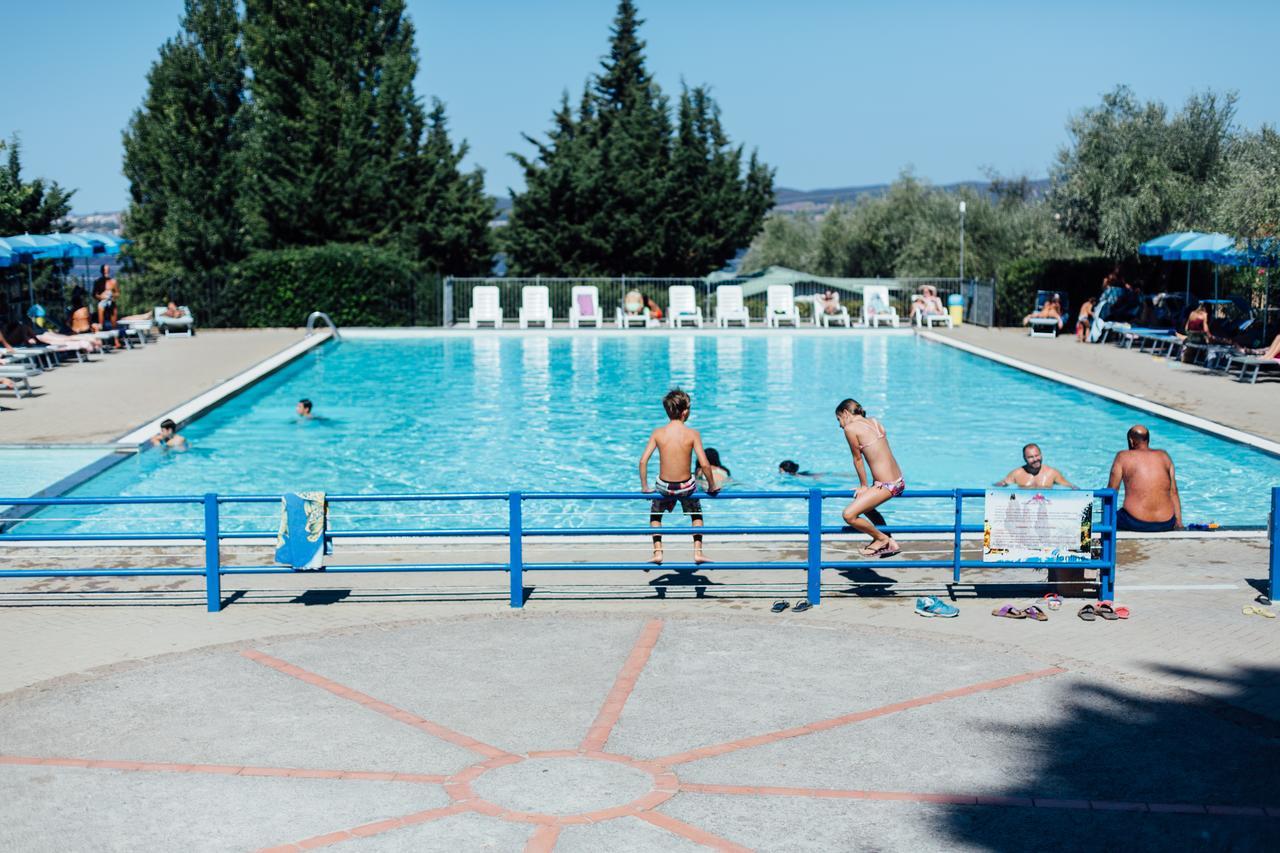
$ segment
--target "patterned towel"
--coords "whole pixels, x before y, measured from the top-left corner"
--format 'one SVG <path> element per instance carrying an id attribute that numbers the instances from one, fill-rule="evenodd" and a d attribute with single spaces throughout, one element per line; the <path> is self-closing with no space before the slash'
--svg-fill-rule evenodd
<path id="1" fill-rule="evenodd" d="M 275 559 L 279 563 L 290 565 L 295 571 L 314 570 L 323 570 L 324 556 L 332 552 L 327 533 L 327 500 L 324 492 L 303 492 L 299 493 L 286 493 L 282 498 L 280 529 L 277 538 Z"/>

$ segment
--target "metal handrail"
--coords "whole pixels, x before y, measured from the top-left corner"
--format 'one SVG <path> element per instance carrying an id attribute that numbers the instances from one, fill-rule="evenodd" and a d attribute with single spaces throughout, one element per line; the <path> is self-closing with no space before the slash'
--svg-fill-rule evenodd
<path id="1" fill-rule="evenodd" d="M 345 503 L 427 502 L 452 501 L 474 503 L 502 501 L 508 506 L 506 527 L 476 528 L 350 529 L 325 531 L 328 539 L 366 538 L 494 537 L 507 540 L 508 560 L 502 563 L 435 563 L 325 566 L 329 573 L 502 571 L 509 574 L 511 608 L 524 606 L 524 572 L 533 570 L 576 571 L 653 569 L 653 564 L 609 560 L 601 562 L 527 562 L 522 554 L 526 537 L 651 536 L 657 531 L 651 527 L 538 528 L 524 526 L 523 509 L 525 502 L 577 500 L 646 501 L 655 498 L 653 492 L 514 492 L 469 494 L 332 495 L 327 500 Z M 204 542 L 205 567 L 189 569 L 150 567 L 123 569 L 100 568 L 13 570 L 0 568 L 0 578 L 64 577 L 206 576 L 206 608 L 211 612 L 222 610 L 221 575 L 286 574 L 294 569 L 280 565 L 222 566 L 220 548 L 222 541 L 272 536 L 268 531 L 223 531 L 219 512 L 223 505 L 278 502 L 279 496 L 206 494 L 202 496 L 1 498 L 0 506 L 187 504 L 203 507 L 203 530 L 121 533 L 0 534 L 0 543 L 196 540 Z M 807 542 L 805 560 L 661 564 L 664 571 L 765 570 L 793 569 L 806 571 L 807 597 L 813 605 L 821 604 L 821 571 L 867 568 L 867 561 L 823 559 L 823 535 L 849 532 L 847 528 L 822 525 L 823 501 L 853 497 L 853 491 L 810 489 L 769 492 L 696 493 L 690 497 L 716 502 L 739 500 L 789 500 L 805 502 L 805 525 L 765 525 L 722 527 L 663 527 L 662 536 L 770 534 L 804 536 Z M 954 583 L 959 583 L 962 568 L 1066 568 L 1099 570 L 1099 597 L 1111 600 L 1115 589 L 1117 492 L 1097 489 L 1093 494 L 1101 503 L 1101 516 L 1091 529 L 1100 536 L 1099 558 L 1069 562 L 1021 561 L 986 563 L 961 557 L 962 534 L 983 532 L 983 526 L 963 523 L 964 500 L 986 496 L 986 489 L 908 490 L 900 498 L 931 500 L 946 499 L 954 505 L 950 524 L 891 525 L 894 533 L 929 533 L 952 538 L 952 552 L 946 559 L 898 559 L 885 568 L 951 568 Z M 1280 571 L 1273 545 L 1272 575 Z M 1280 507 L 1280 491 L 1273 492 L 1273 505 Z M 1274 510 L 1272 525 L 1274 535 L 1279 510 Z"/>
<path id="2" fill-rule="evenodd" d="M 314 333 L 314 324 L 317 319 L 323 319 L 330 329 L 333 337 L 336 340 L 340 339 L 340 335 L 337 326 L 325 312 L 319 311 L 313 311 L 308 317 L 306 323 L 306 337 L 311 337 Z"/>

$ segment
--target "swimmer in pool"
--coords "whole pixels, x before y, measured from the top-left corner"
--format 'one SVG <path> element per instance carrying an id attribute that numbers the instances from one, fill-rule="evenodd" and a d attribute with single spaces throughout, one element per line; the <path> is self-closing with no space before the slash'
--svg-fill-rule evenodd
<path id="1" fill-rule="evenodd" d="M 830 475 L 820 473 L 800 470 L 798 463 L 792 460 L 783 460 L 779 465 L 778 470 L 780 474 L 810 479 L 816 481 Z M 878 527 L 884 527 L 887 522 L 881 513 L 875 507 L 866 510 L 863 514 L 870 522 Z"/>
<path id="2" fill-rule="evenodd" d="M 177 432 L 177 424 L 171 419 L 166 419 L 160 423 L 160 432 L 150 439 L 150 443 L 154 446 L 161 446 L 184 451 L 188 446 L 186 439 Z"/>
<path id="3" fill-rule="evenodd" d="M 298 401 L 295 411 L 298 417 L 304 420 L 309 420 L 313 418 L 312 411 L 313 405 L 311 400 L 306 397 Z"/>
<path id="4" fill-rule="evenodd" d="M 1067 480 L 1062 473 L 1053 467 L 1044 465 L 1042 452 L 1038 445 L 1031 443 L 1023 447 L 1024 466 L 1012 470 L 1000 481 L 994 484 L 998 487 L 1007 486 L 1017 486 L 1023 488 L 1047 489 L 1059 484 L 1071 490 L 1077 488 Z"/>

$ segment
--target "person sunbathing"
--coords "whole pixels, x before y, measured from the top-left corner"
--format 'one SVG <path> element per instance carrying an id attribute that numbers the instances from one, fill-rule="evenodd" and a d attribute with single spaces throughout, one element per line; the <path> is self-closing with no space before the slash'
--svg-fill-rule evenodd
<path id="1" fill-rule="evenodd" d="M 1060 328 L 1062 324 L 1062 307 L 1060 298 L 1056 293 L 1048 299 L 1040 309 L 1029 314 L 1023 318 L 1022 325 L 1029 325 L 1032 319 L 1054 319 Z"/>
<path id="2" fill-rule="evenodd" d="M 1259 357 L 1265 359 L 1280 359 L 1280 334 L 1277 334 L 1268 348 L 1252 351 Z"/>
<path id="3" fill-rule="evenodd" d="M 630 316 L 638 316 L 642 314 L 646 306 L 644 296 L 637 290 L 632 290 L 625 295 L 623 303 L 623 308 L 626 314 Z"/>
<path id="4" fill-rule="evenodd" d="M 840 299 L 834 290 L 828 289 L 821 294 L 814 296 L 815 307 L 819 313 L 834 315 L 839 313 L 841 308 Z"/>
<path id="5" fill-rule="evenodd" d="M 168 318 L 179 319 L 185 316 L 185 313 L 173 300 L 169 301 L 165 310 L 162 315 Z M 144 317 L 147 315 L 139 315 Z"/>

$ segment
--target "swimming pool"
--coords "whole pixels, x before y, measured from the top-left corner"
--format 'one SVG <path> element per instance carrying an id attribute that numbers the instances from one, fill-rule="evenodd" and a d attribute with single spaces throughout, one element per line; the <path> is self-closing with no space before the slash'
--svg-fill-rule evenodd
<path id="1" fill-rule="evenodd" d="M 587 332 L 579 334 L 439 335 L 417 338 L 343 340 L 309 353 L 186 427 L 190 452 L 147 451 L 114 467 L 74 490 L 73 495 L 256 494 L 308 489 L 347 493 L 626 490 L 638 487 L 637 461 L 650 430 L 665 420 L 659 399 L 671 386 L 682 386 L 694 397 L 690 424 L 702 431 L 706 445 L 718 449 L 738 488 L 777 489 L 811 485 L 776 473 L 783 458 L 823 475 L 817 485 L 848 489 L 855 481 L 849 453 L 832 411 L 839 400 L 852 395 L 885 424 L 910 488 L 981 487 L 1021 464 L 1021 447 L 1034 440 L 1052 465 L 1081 487 L 1105 487 L 1111 462 L 1132 423 L 1145 422 L 1178 466 L 1185 521 L 1257 526 L 1265 523 L 1269 487 L 1280 481 L 1280 458 L 910 335 L 689 333 L 618 335 Z M 139 530 L 139 508 L 58 508 L 24 525 L 26 533 L 77 528 L 79 519 L 94 515 L 96 529 Z M 421 509 L 363 505 L 342 522 L 381 528 L 422 522 Z M 718 510 L 717 523 L 760 523 L 782 512 L 802 524 L 803 508 L 737 502 Z M 548 524 L 597 525 L 606 508 L 548 507 Z M 437 526 L 477 526 L 466 507 L 433 507 Z M 271 513 L 258 510 L 258 522 L 231 516 L 226 528 L 270 529 Z M 303 396 L 315 401 L 315 421 L 295 418 L 294 405 Z M 198 530 L 198 508 L 191 508 L 174 523 Z M 905 503 L 887 515 L 912 519 Z M 626 515 L 643 524 L 643 506 Z M 357 509 L 334 507 L 337 516 Z"/>

